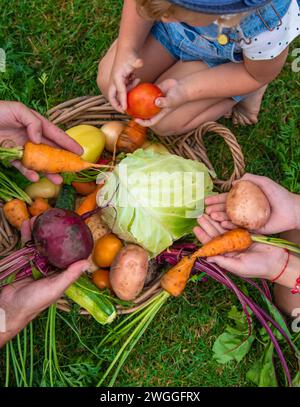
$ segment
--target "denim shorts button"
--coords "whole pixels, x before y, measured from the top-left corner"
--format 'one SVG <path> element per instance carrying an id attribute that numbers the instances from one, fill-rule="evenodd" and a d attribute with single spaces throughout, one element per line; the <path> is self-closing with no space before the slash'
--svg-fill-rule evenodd
<path id="1" fill-rule="evenodd" d="M 190 41 L 194 41 L 196 37 L 195 36 L 193 33 L 187 30 L 184 30 L 185 35 L 187 36 Z"/>

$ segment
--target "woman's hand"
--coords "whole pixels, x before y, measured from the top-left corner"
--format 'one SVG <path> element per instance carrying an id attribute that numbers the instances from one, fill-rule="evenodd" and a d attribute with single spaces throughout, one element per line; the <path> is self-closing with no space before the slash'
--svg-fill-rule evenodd
<path id="1" fill-rule="evenodd" d="M 139 58 L 137 54 L 134 50 L 125 48 L 127 49 L 118 49 L 113 66 L 111 74 L 109 87 L 108 94 L 108 98 L 110 102 L 114 109 L 122 113 L 126 111 L 127 107 L 127 92 L 139 83 L 139 79 L 135 75 L 135 70 L 143 66 L 143 62 L 141 58 Z M 98 71 L 98 76 L 100 74 Z"/>
<path id="2" fill-rule="evenodd" d="M 239 276 L 249 278 L 261 278 L 271 280 L 277 277 L 284 267 L 286 263 L 288 255 L 286 251 L 283 249 L 264 244 L 254 243 L 247 251 L 239 253 L 231 253 L 227 255 L 207 258 L 207 262 L 215 263 L 219 266 L 232 273 Z M 208 215 L 202 215 L 198 220 L 199 226 L 194 229 L 195 234 L 202 244 L 205 244 L 213 238 L 225 232 L 218 222 L 213 221 Z"/>
<path id="3" fill-rule="evenodd" d="M 252 182 L 259 186 L 265 194 L 269 201 L 271 208 L 271 214 L 270 218 L 265 226 L 259 229 L 254 231 L 255 233 L 268 234 L 280 233 L 281 232 L 300 228 L 300 197 L 290 192 L 272 180 L 266 177 L 251 174 L 247 174 L 242 177 L 242 180 L 247 180 Z M 220 223 L 223 228 L 228 229 L 232 229 L 237 227 L 231 223 L 226 213 L 226 202 L 227 194 L 221 194 L 206 198 L 205 203 L 207 205 L 206 212 L 212 219 Z"/>
<path id="4" fill-rule="evenodd" d="M 187 102 L 186 95 L 184 89 L 184 87 L 180 81 L 173 79 L 167 79 L 157 85 L 161 90 L 165 97 L 160 97 L 156 99 L 155 104 L 162 110 L 152 118 L 148 120 L 134 119 L 137 123 L 145 127 L 151 127 L 155 125 L 173 110 Z"/>
<path id="5" fill-rule="evenodd" d="M 72 139 L 63 131 L 36 112 L 28 108 L 20 102 L 0 101 L 0 143 L 5 140 L 10 140 L 17 145 L 23 145 L 29 140 L 36 144 L 43 143 L 62 148 L 73 152 L 79 155 L 83 153 L 82 147 Z M 20 161 L 14 161 L 13 165 L 29 179 L 34 182 L 39 179 L 39 175 L 35 172 L 24 167 Z M 52 174 L 46 174 L 47 177 L 57 184 L 61 183 L 62 179 L 60 175 Z"/>
<path id="6" fill-rule="evenodd" d="M 20 331 L 32 320 L 40 313 L 58 300 L 63 294 L 66 289 L 79 278 L 81 274 L 89 268 L 89 261 L 83 260 L 70 265 L 67 270 L 39 280 L 35 281 L 30 278 L 14 283 L 3 288 L 0 292 L 0 309 L 4 311 L 5 319 L 5 328 L 3 333 L 3 327 L 0 327 L 0 348 Z"/>

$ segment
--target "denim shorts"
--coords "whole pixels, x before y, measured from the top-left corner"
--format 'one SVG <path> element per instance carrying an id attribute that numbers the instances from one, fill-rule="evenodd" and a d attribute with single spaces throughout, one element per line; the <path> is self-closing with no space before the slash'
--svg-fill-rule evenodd
<path id="1" fill-rule="evenodd" d="M 155 39 L 160 42 L 175 59 L 183 61 L 201 61 L 207 64 L 210 68 L 233 61 L 232 58 L 228 58 L 224 55 L 224 51 L 219 49 L 219 47 L 223 47 L 201 36 L 201 34 L 195 35 L 195 27 L 192 29 L 188 26 L 182 23 L 168 23 L 156 22 L 152 28 L 151 32 Z M 247 95 L 242 96 L 233 96 L 232 99 L 238 102 L 247 97 Z M 233 62 L 240 63 L 243 61 L 242 56 L 236 55 Z"/>

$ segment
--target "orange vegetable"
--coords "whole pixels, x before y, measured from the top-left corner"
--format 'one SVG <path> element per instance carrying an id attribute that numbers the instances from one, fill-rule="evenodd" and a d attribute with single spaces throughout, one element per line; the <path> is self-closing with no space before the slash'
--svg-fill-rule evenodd
<path id="1" fill-rule="evenodd" d="M 82 215 L 95 209 L 96 209 L 97 205 L 96 198 L 97 198 L 97 194 L 102 185 L 98 185 L 96 188 L 96 190 L 88 195 L 86 197 L 80 205 L 76 210 L 76 213 L 80 215 Z"/>
<path id="2" fill-rule="evenodd" d="M 89 163 L 83 160 L 76 154 L 44 144 L 36 144 L 29 142 L 25 143 L 22 160 L 23 165 L 30 169 L 40 172 L 54 173 L 69 172 L 76 172 L 93 167 L 99 168 L 103 166 L 97 164 Z"/>
<path id="3" fill-rule="evenodd" d="M 30 218 L 30 217 L 26 204 L 22 201 L 18 199 L 13 199 L 4 204 L 3 208 L 4 212 L 6 218 L 10 224 L 18 229 L 21 229 L 22 223 L 26 220 Z"/>
<path id="4" fill-rule="evenodd" d="M 175 297 L 180 295 L 184 290 L 195 262 L 198 257 L 210 257 L 238 251 L 242 251 L 248 249 L 253 242 L 250 233 L 244 229 L 234 229 L 214 238 L 196 251 L 190 256 L 186 256 L 181 259 L 180 262 L 165 273 L 161 280 L 161 287 Z"/>
<path id="5" fill-rule="evenodd" d="M 119 251 L 122 249 L 123 245 L 121 240 L 114 234 L 110 233 L 98 239 L 95 245 L 93 255 L 93 259 L 97 266 L 102 268 L 103 267 L 110 267 Z"/>
<path id="6" fill-rule="evenodd" d="M 38 197 L 38 199 L 37 197 L 29 208 L 29 212 L 31 216 L 37 216 L 51 208 L 51 207 L 46 199 Z"/>
<path id="7" fill-rule="evenodd" d="M 183 292 L 185 288 L 195 261 L 193 258 L 186 256 L 181 259 L 179 263 L 166 272 L 163 276 L 160 283 L 162 288 L 170 294 L 175 297 L 179 296 Z"/>
<path id="8" fill-rule="evenodd" d="M 146 140 L 147 128 L 140 125 L 133 120 L 130 120 L 126 127 L 120 135 L 117 142 L 117 150 L 127 152 L 133 152 L 137 149 L 142 147 Z"/>
<path id="9" fill-rule="evenodd" d="M 95 285 L 100 289 L 98 290 L 103 290 L 107 288 L 111 289 L 111 287 L 109 275 L 109 271 L 104 269 L 98 269 L 100 270 L 96 270 L 92 275 L 92 280 Z"/>
<path id="10" fill-rule="evenodd" d="M 198 257 L 208 257 L 220 255 L 237 251 L 242 251 L 248 249 L 252 243 L 252 239 L 250 233 L 245 229 L 238 228 L 227 232 L 214 238 L 197 250 L 192 256 L 195 260 Z"/>
<path id="11" fill-rule="evenodd" d="M 92 181 L 93 182 L 72 182 L 72 185 L 78 194 L 85 196 L 90 194 L 95 191 L 97 187 L 96 183 Z"/>
<path id="12" fill-rule="evenodd" d="M 133 117 L 144 119 L 149 119 L 160 112 L 161 109 L 155 104 L 156 99 L 164 95 L 159 87 L 151 83 L 141 83 L 128 92 L 127 97 L 127 114 Z"/>

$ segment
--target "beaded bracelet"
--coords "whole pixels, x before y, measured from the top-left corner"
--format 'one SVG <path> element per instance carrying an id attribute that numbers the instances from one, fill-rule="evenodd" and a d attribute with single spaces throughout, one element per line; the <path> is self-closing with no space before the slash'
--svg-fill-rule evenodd
<path id="1" fill-rule="evenodd" d="M 294 288 L 291 289 L 291 293 L 294 294 L 300 294 L 300 277 L 296 279 L 296 282 Z"/>

